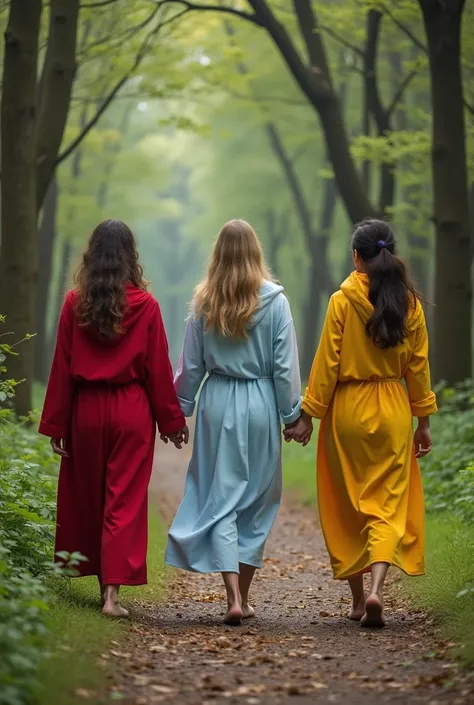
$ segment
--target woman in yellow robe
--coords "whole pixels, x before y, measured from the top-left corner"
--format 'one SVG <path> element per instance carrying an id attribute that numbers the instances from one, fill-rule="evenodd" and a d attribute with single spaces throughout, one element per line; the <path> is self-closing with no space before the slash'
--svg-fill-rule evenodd
<path id="1" fill-rule="evenodd" d="M 383 585 L 389 565 L 393 565 L 414 576 L 424 574 L 424 505 L 422 483 L 417 459 L 431 450 L 429 416 L 437 411 L 435 395 L 431 390 L 428 357 L 428 339 L 423 308 L 408 278 L 404 264 L 395 254 L 395 234 L 385 222 L 369 220 L 357 227 L 351 240 L 356 269 L 331 298 L 318 350 L 315 357 L 303 405 L 303 416 L 295 427 L 286 432 L 287 438 L 308 442 L 313 418 L 321 419 L 317 459 L 317 482 L 320 519 L 335 578 L 349 580 L 354 605 L 349 618 L 361 621 L 362 626 L 383 627 Z M 362 575 L 367 572 L 372 574 L 370 594 L 365 598 Z M 418 427 L 413 437 L 413 417 L 418 418 Z"/>

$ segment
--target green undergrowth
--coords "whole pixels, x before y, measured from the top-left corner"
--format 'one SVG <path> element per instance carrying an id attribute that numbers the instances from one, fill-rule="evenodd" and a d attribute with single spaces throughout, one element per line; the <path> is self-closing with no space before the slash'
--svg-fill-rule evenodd
<path id="1" fill-rule="evenodd" d="M 404 576 L 402 582 L 402 589 L 416 605 L 431 611 L 439 621 L 446 636 L 457 644 L 455 651 L 457 656 L 467 665 L 474 666 L 474 527 L 463 523 L 458 519 L 443 515 L 438 517 L 428 516 L 426 525 L 427 557 L 427 575 L 417 579 L 411 579 Z"/>
<path id="2" fill-rule="evenodd" d="M 94 577 L 68 580 L 55 580 L 51 586 L 55 594 L 47 618 L 48 632 L 44 649 L 50 653 L 40 664 L 38 676 L 39 682 L 35 695 L 39 705 L 74 705 L 85 700 L 92 704 L 120 700 L 120 693 L 106 693 L 109 670 L 109 650 L 120 650 L 119 642 L 127 635 L 128 622 L 106 619 L 101 616 L 97 582 Z M 148 555 L 148 585 L 139 587 L 124 587 L 121 591 L 122 603 L 133 612 L 135 601 L 155 602 L 160 599 L 164 585 L 163 559 L 165 544 L 165 532 L 156 512 L 153 508 L 150 513 L 150 539 Z"/>

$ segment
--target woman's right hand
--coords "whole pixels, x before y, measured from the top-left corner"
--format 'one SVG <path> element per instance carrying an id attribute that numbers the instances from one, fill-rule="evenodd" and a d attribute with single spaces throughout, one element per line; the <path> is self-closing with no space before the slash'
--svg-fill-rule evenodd
<path id="1" fill-rule="evenodd" d="M 182 429 L 175 433 L 168 436 L 169 440 L 174 444 L 177 449 L 182 449 L 182 443 L 187 444 L 189 440 L 189 429 L 186 424 Z"/>
<path id="2" fill-rule="evenodd" d="M 307 414 L 304 411 L 294 426 L 285 428 L 284 435 L 286 442 L 293 440 L 305 446 L 310 442 L 313 430 L 313 425 L 312 418 Z"/>
<path id="3" fill-rule="evenodd" d="M 66 458 L 70 457 L 68 451 L 67 453 L 65 439 L 51 438 L 50 442 L 53 452 L 61 457 Z"/>
<path id="4" fill-rule="evenodd" d="M 420 458 L 424 457 L 432 451 L 432 441 L 429 421 L 429 417 L 419 419 L 418 427 L 415 432 L 414 436 L 415 456 L 416 458 Z"/>

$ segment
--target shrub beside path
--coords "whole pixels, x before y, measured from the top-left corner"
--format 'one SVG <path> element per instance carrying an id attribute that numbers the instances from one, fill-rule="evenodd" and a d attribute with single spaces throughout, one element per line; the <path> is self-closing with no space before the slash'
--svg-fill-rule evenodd
<path id="1" fill-rule="evenodd" d="M 112 658 L 117 660 L 117 686 L 125 696 L 127 705 L 151 705 L 156 703 L 193 704 L 240 703 L 250 705 L 332 703 L 348 705 L 391 703 L 462 705 L 474 701 L 474 679 L 451 659 L 454 645 L 443 640 L 432 618 L 406 606 L 396 582 L 392 583 L 387 601 L 388 628 L 379 632 L 363 630 L 346 618 L 350 606 L 346 586 L 333 581 L 319 524 L 313 511 L 298 505 L 294 498 L 286 497 L 267 546 L 264 569 L 257 574 L 251 599 L 258 616 L 237 628 L 222 626 L 221 620 L 225 610 L 225 595 L 219 575 L 204 576 L 169 570 L 166 596 L 161 604 L 136 606 L 130 634 L 120 652 L 112 651 Z M 152 491 L 167 527 L 181 498 L 190 447 L 179 453 L 172 447 L 158 444 Z"/>

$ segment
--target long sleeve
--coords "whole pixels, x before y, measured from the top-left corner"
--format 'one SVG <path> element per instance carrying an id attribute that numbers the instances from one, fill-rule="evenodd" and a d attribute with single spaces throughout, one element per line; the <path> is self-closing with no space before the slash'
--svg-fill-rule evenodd
<path id="1" fill-rule="evenodd" d="M 172 368 L 169 357 L 168 343 L 159 306 L 156 301 L 149 330 L 148 347 L 145 372 L 146 376 L 145 386 L 149 399 L 160 433 L 167 435 L 175 433 L 185 426 L 185 421 L 178 401 L 173 382 Z"/>
<path id="2" fill-rule="evenodd" d="M 75 386 L 75 382 L 70 373 L 74 318 L 73 299 L 73 294 L 69 293 L 66 297 L 62 309 L 58 326 L 56 345 L 40 424 L 38 431 L 43 435 L 55 438 L 64 438 L 68 437 Z"/>
<path id="3" fill-rule="evenodd" d="M 183 413 L 187 417 L 193 416 L 195 405 L 195 399 L 205 375 L 206 371 L 203 355 L 203 333 L 202 328 L 196 320 L 191 315 L 187 323 L 182 353 L 180 359 L 178 368 L 175 378 L 175 387 Z"/>
<path id="4" fill-rule="evenodd" d="M 405 378 L 409 398 L 413 416 L 418 417 L 424 417 L 436 413 L 437 409 L 436 397 L 431 388 L 430 370 L 428 359 L 428 352 L 429 344 L 425 318 L 423 313 L 421 324 L 416 331 L 413 350 Z"/>
<path id="5" fill-rule="evenodd" d="M 273 377 L 279 411 L 282 423 L 291 424 L 301 416 L 301 384 L 296 335 L 289 305 L 285 296 L 284 303 L 279 329 L 275 337 L 273 355 L 274 359 L 273 372 Z"/>
<path id="6" fill-rule="evenodd" d="M 344 319 L 342 307 L 336 303 L 334 295 L 330 300 L 322 333 L 318 349 L 314 359 L 306 392 L 303 402 L 303 410 L 311 416 L 320 419 L 324 418 L 332 399 L 338 379 L 339 373 L 340 354 L 344 325 Z"/>

